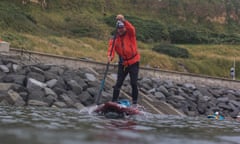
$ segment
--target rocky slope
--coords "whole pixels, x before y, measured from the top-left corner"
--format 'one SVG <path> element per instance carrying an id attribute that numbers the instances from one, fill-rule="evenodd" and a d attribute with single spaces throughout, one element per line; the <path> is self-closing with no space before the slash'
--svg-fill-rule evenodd
<path id="1" fill-rule="evenodd" d="M 100 85 L 100 81 L 94 70 L 83 68 L 75 70 L 69 68 L 65 66 L 61 66 L 42 64 L 37 64 L 27 65 L 20 62 L 18 57 L 11 58 L 4 56 L 0 56 L 0 105 L 23 106 L 41 106 L 48 107 L 71 108 L 76 108 L 81 109 L 85 106 L 93 104 Z M 240 90 L 225 88 L 200 85 L 196 85 L 189 83 L 179 83 L 169 80 L 168 81 L 149 77 L 142 77 L 139 81 L 139 89 L 146 94 L 157 103 L 157 102 L 162 101 L 167 102 L 180 111 L 189 116 L 196 116 L 212 114 L 213 112 L 218 111 L 225 116 L 234 118 L 239 115 L 240 107 Z M 111 86 L 107 85 L 102 94 L 101 103 L 111 100 L 112 90 Z M 131 88 L 127 79 L 122 88 L 126 93 L 131 93 Z"/>

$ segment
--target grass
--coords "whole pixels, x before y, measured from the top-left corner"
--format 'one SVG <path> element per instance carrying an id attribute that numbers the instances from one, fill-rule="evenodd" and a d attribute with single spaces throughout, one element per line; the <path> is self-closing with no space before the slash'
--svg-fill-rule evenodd
<path id="1" fill-rule="evenodd" d="M 233 66 L 234 58 L 236 63 L 236 75 L 237 79 L 240 79 L 240 46 L 238 45 L 176 45 L 186 49 L 189 51 L 190 58 L 176 58 L 170 57 L 166 55 L 157 53 L 151 50 L 152 46 L 156 44 L 152 43 L 150 44 L 139 42 L 138 44 L 141 57 L 141 66 L 149 66 L 162 69 L 193 73 L 205 75 L 221 77 L 226 78 L 230 78 L 229 74 L 230 68 Z M 106 56 L 107 52 L 108 45 L 108 41 L 99 40 L 92 38 L 87 37 L 77 38 L 71 38 L 62 36 L 58 36 L 50 35 L 44 37 L 30 34 L 22 33 L 3 33 L 1 37 L 8 40 L 6 41 L 11 41 L 11 47 L 25 48 L 29 50 L 59 55 L 72 57 L 83 58 L 88 58 L 97 61 L 102 62 L 106 62 L 107 58 Z M 117 57 L 114 60 L 115 63 L 118 60 Z"/>
<path id="2" fill-rule="evenodd" d="M 185 26 L 190 30 L 194 30 L 194 28 L 200 28 L 208 31 L 204 24 L 195 24 L 191 23 L 192 19 L 189 19 L 185 22 L 178 21 L 176 15 L 170 15 L 178 9 L 171 11 L 165 8 L 158 9 L 156 6 L 161 2 L 152 0 L 142 2 L 138 1 L 127 1 L 128 4 L 122 3 L 118 1 L 107 1 L 99 0 L 100 4 L 94 0 L 85 1 L 73 0 L 71 2 L 66 0 L 52 0 L 49 4 L 49 9 L 44 10 L 35 4 L 24 6 L 18 1 L 10 2 L 3 0 L 0 4 L 0 18 L 4 21 L 0 21 L 0 38 L 11 43 L 11 47 L 20 48 L 47 53 L 80 58 L 85 57 L 101 62 L 106 62 L 107 56 L 108 41 L 114 28 L 114 24 L 106 23 L 105 18 L 111 22 L 114 20 L 114 15 L 120 13 L 127 14 L 130 19 L 136 22 L 137 29 L 143 39 L 149 30 L 141 28 L 144 26 L 158 30 L 164 33 L 161 35 L 168 35 L 166 31 L 171 26 Z M 155 42 L 150 35 L 148 42 L 138 41 L 139 52 L 141 53 L 141 65 L 154 67 L 162 69 L 201 74 L 229 78 L 229 70 L 233 65 L 234 57 L 236 62 L 236 74 L 238 81 L 240 78 L 240 45 L 220 44 L 200 44 L 196 45 L 190 44 L 177 44 L 177 46 L 188 50 L 190 58 L 176 58 L 154 52 L 151 49 L 156 45 L 170 42 L 165 40 Z M 213 26 L 216 31 L 224 31 L 224 27 L 220 25 L 211 23 L 209 25 Z M 234 27 L 229 27 L 233 31 L 238 29 L 235 24 Z M 184 0 L 185 4 L 193 1 L 188 0 Z M 157 30 L 150 33 L 155 33 L 159 34 Z M 116 56 L 114 62 L 118 61 Z M 104 6 L 106 6 L 105 10 L 103 11 Z M 191 18 L 196 19 L 192 15 Z"/>
<path id="3" fill-rule="evenodd" d="M 233 65 L 234 60 L 235 58 L 237 76 L 239 79 L 240 63 L 240 59 L 239 55 L 240 55 L 239 45 L 180 45 L 185 48 L 190 52 L 191 56 L 191 58 L 183 61 L 190 72 L 195 73 L 203 74 L 213 76 L 217 76 L 222 77 L 229 78 L 230 70 L 230 69 Z"/>

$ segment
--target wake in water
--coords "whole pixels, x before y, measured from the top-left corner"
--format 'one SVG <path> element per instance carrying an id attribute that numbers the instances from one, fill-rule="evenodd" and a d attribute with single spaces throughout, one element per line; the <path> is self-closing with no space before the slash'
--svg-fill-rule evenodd
<path id="1" fill-rule="evenodd" d="M 118 113 L 114 112 L 102 113 L 96 112 L 97 109 L 103 105 L 93 105 L 91 106 L 85 107 L 78 112 L 82 115 L 94 115 L 105 116 L 106 118 L 115 119 L 120 119 L 118 118 L 125 119 L 140 119 L 142 120 L 151 118 L 151 120 L 154 116 L 155 118 L 155 114 L 150 113 L 145 111 L 145 108 L 141 106 L 140 108 L 139 106 L 139 112 L 138 114 L 130 115 L 129 115 L 125 113 Z"/>
<path id="2" fill-rule="evenodd" d="M 81 114 L 85 114 L 92 115 L 94 112 L 95 114 L 95 112 L 98 107 L 98 105 L 93 105 L 91 106 L 85 107 L 78 112 Z"/>

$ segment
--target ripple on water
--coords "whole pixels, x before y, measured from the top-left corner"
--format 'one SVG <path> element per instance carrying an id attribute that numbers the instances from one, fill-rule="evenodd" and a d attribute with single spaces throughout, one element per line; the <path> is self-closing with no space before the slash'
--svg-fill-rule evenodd
<path id="1" fill-rule="evenodd" d="M 15 144 L 16 142 L 23 143 L 50 144 L 57 144 L 100 143 L 110 143 L 119 144 L 125 143 L 138 144 L 147 143 L 156 144 L 160 142 L 168 144 L 182 143 L 187 144 L 235 144 L 240 141 L 239 137 L 240 127 L 239 122 L 231 121 L 220 121 L 212 120 L 202 117 L 185 117 L 148 114 L 140 116 L 136 116 L 125 119 L 107 119 L 101 116 L 93 115 L 81 114 L 76 110 L 45 108 L 24 108 L 4 107 L 0 107 L 0 127 L 1 125 L 0 133 L 1 143 Z M 14 142 L 13 139 L 17 139 Z"/>

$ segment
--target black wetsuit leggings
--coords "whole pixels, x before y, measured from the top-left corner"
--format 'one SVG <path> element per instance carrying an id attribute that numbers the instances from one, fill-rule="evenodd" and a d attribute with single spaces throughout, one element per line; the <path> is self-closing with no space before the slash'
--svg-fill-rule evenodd
<path id="1" fill-rule="evenodd" d="M 115 102 L 118 100 L 119 95 L 121 87 L 128 73 L 129 73 L 130 78 L 130 82 L 132 89 L 132 102 L 133 104 L 137 104 L 138 96 L 138 88 L 137 83 L 139 68 L 139 62 L 138 62 L 126 67 L 125 67 L 121 64 L 118 65 L 118 72 L 116 85 L 114 87 L 113 96 L 112 101 Z"/>

